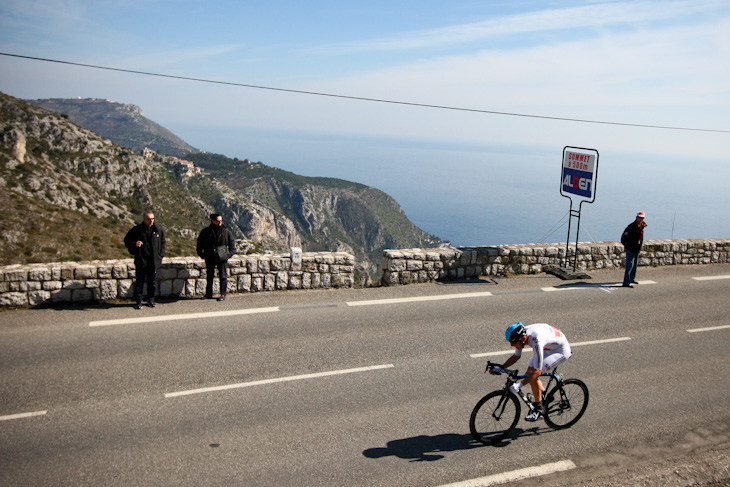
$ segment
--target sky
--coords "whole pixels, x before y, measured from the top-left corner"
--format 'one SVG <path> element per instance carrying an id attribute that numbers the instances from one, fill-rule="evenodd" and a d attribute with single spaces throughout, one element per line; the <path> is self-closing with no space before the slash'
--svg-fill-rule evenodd
<path id="1" fill-rule="evenodd" d="M 405 188 L 420 176 L 450 170 L 450 177 L 469 177 L 469 164 L 459 165 L 458 154 L 488 153 L 502 162 L 501 172 L 533 172 L 520 159 L 545 161 L 557 179 L 564 145 L 593 148 L 601 153 L 601 171 L 621 177 L 630 192 L 633 184 L 625 161 L 652 167 L 651 177 L 662 179 L 662 159 L 687 166 L 681 178 L 691 178 L 697 168 L 703 177 L 727 177 L 728 173 L 712 173 L 728 159 L 730 144 L 730 3 L 725 0 L 572 1 L 470 0 L 337 1 L 91 0 L 3 0 L 0 4 L 0 53 L 61 61 L 57 63 L 0 55 L 0 91 L 19 98 L 104 98 L 140 106 L 147 117 L 168 128 L 198 149 L 259 161 L 306 175 L 341 177 L 399 193 L 399 185 L 383 183 L 383 175 L 392 172 Z M 396 199 L 417 207 L 418 197 L 401 190 Z M 419 156 L 427 166 L 421 172 L 414 158 Z M 115 69 L 97 69 L 64 63 L 92 65 Z M 153 73 L 165 76 L 149 76 L 116 70 Z"/>

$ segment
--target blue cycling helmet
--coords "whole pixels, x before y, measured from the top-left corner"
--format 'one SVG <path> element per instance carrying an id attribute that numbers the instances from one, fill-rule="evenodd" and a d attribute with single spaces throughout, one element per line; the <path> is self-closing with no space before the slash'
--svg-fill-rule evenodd
<path id="1" fill-rule="evenodd" d="M 526 331 L 525 327 L 522 322 L 518 322 L 508 327 L 505 335 L 508 342 L 513 343 L 518 341 L 522 339 L 522 337 L 526 335 Z"/>

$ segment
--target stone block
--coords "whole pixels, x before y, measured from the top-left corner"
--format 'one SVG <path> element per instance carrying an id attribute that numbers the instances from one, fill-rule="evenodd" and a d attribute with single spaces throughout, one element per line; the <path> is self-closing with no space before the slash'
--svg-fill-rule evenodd
<path id="1" fill-rule="evenodd" d="M 99 299 L 103 301 L 116 299 L 118 295 L 118 285 L 116 280 L 110 279 L 101 279 L 99 285 Z"/>
<path id="2" fill-rule="evenodd" d="M 263 277 L 254 277 L 252 276 L 251 288 L 253 292 L 259 292 L 264 290 Z"/>
<path id="3" fill-rule="evenodd" d="M 39 290 L 37 291 L 32 291 L 28 293 L 28 304 L 31 306 L 38 306 L 47 303 L 51 301 L 51 293 L 48 291 Z"/>
<path id="4" fill-rule="evenodd" d="M 51 269 L 47 267 L 41 267 L 37 268 L 31 269 L 28 272 L 28 281 L 44 281 L 51 280 L 52 276 Z"/>
<path id="5" fill-rule="evenodd" d="M 322 287 L 321 279 L 321 275 L 318 273 L 311 273 L 311 288 L 314 289 Z"/>
<path id="6" fill-rule="evenodd" d="M 72 289 L 71 296 L 71 301 L 77 303 L 88 302 L 93 300 L 94 296 L 92 290 L 83 288 L 84 289 Z"/>
<path id="7" fill-rule="evenodd" d="M 97 267 L 89 265 L 83 265 L 77 266 L 74 270 L 74 279 L 95 279 L 97 276 Z"/>
<path id="8" fill-rule="evenodd" d="M 111 277 L 115 279 L 126 279 L 128 276 L 127 266 L 125 265 L 117 264 L 112 267 L 112 273 Z"/>
<path id="9" fill-rule="evenodd" d="M 7 306 L 11 307 L 22 306 L 28 306 L 28 297 L 27 293 L 13 292 L 7 292 L 0 294 L 0 306 Z"/>
<path id="10" fill-rule="evenodd" d="M 300 275 L 289 275 L 288 289 L 301 289 L 302 287 L 302 276 Z"/>
<path id="11" fill-rule="evenodd" d="M 268 274 L 270 271 L 270 261 L 267 259 L 260 259 L 258 262 L 258 268 L 257 272 L 263 274 Z"/>
<path id="12" fill-rule="evenodd" d="M 132 279 L 119 279 L 117 282 L 117 296 L 120 298 L 124 298 L 133 297 L 134 291 L 134 285 Z"/>
<path id="13" fill-rule="evenodd" d="M 24 281 L 19 283 L 19 291 L 24 292 L 42 290 L 42 282 L 38 281 Z"/>
<path id="14" fill-rule="evenodd" d="M 26 281 L 28 278 L 28 271 L 24 269 L 18 269 L 16 270 L 6 270 L 4 273 L 4 281 L 12 281 L 16 282 L 21 281 Z"/>
<path id="15" fill-rule="evenodd" d="M 252 283 L 251 274 L 242 274 L 237 276 L 237 288 L 238 292 L 250 292 Z"/>
<path id="16" fill-rule="evenodd" d="M 270 270 L 273 272 L 284 271 L 289 270 L 290 266 L 290 259 L 287 259 L 279 257 L 277 258 L 272 258 L 270 261 Z"/>
<path id="17" fill-rule="evenodd" d="M 302 274 L 302 289 L 311 289 L 311 277 L 312 273 L 306 272 Z"/>

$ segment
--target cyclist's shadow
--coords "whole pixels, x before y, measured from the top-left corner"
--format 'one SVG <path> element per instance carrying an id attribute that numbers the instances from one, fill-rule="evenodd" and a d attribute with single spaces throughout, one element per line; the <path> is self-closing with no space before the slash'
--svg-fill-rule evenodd
<path id="1" fill-rule="evenodd" d="M 389 441 L 385 447 L 370 448 L 363 451 L 363 455 L 368 458 L 381 458 L 389 456 L 393 456 L 413 462 L 426 461 L 436 461 L 445 457 L 440 453 L 467 450 L 486 446 L 481 443 L 475 441 L 470 434 L 460 434 L 452 433 L 432 436 L 422 435 Z M 508 438 L 491 447 L 506 447 L 513 441 L 521 437 L 542 434 L 552 430 L 548 428 L 538 426 L 529 429 L 516 428 Z"/>

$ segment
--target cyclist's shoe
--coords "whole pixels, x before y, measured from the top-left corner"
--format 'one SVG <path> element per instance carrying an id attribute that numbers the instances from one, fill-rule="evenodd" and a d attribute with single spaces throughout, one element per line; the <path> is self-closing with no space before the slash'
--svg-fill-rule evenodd
<path id="1" fill-rule="evenodd" d="M 525 420 L 529 422 L 533 422 L 538 421 L 541 417 L 542 419 L 542 414 L 540 411 L 534 410 L 536 411 L 533 411 L 525 417 Z"/>
<path id="2" fill-rule="evenodd" d="M 543 417 L 543 409 L 541 403 L 533 402 L 533 409 L 525 418 L 526 421 L 533 422 L 537 421 Z"/>

